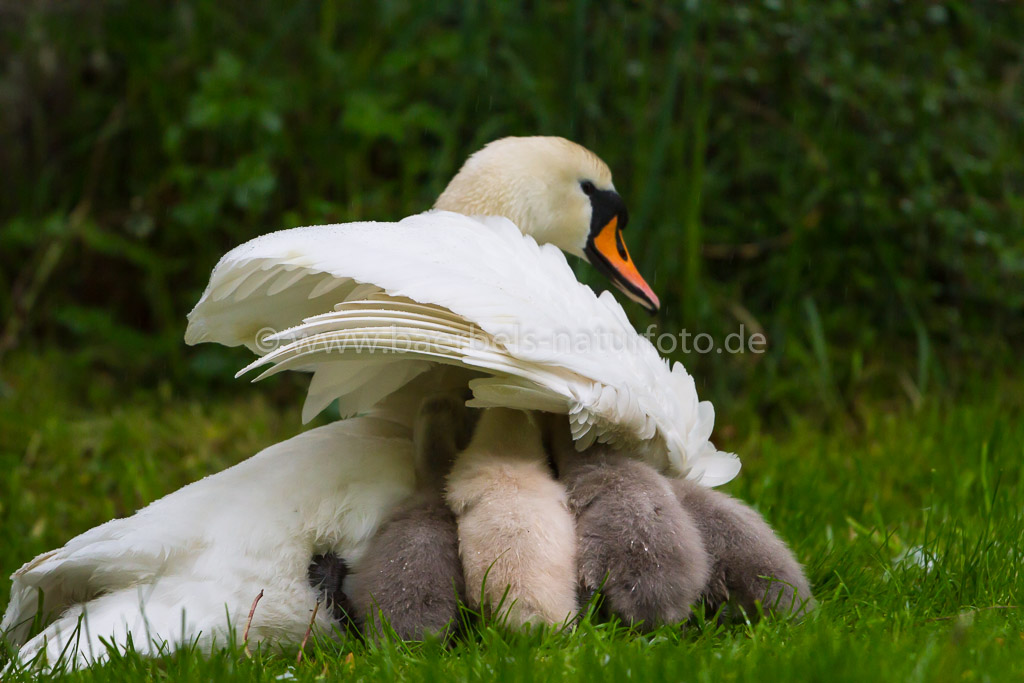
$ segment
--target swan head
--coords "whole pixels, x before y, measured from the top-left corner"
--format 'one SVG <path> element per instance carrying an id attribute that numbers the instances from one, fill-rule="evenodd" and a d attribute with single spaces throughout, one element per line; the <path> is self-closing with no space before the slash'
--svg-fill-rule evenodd
<path id="1" fill-rule="evenodd" d="M 491 142 L 468 159 L 437 200 L 434 208 L 470 215 L 494 215 L 506 217 L 540 243 L 549 243 L 592 264 L 627 296 L 653 313 L 660 307 L 659 299 L 640 274 L 628 252 L 621 233 L 628 223 L 628 213 L 621 197 L 615 190 L 609 168 L 596 154 L 562 137 L 531 137 L 508 137 Z"/>

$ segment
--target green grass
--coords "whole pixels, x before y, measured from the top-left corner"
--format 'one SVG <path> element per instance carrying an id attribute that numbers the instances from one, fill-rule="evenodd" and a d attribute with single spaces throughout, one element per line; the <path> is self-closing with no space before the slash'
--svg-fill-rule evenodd
<path id="1" fill-rule="evenodd" d="M 75 674 L 81 680 L 136 680 L 142 677 L 217 680 L 273 680 L 287 672 L 304 681 L 322 676 L 366 680 L 524 680 L 564 679 L 755 681 L 780 680 L 1012 680 L 1024 677 L 1024 614 L 1019 607 L 1024 557 L 1024 492 L 1021 483 L 1024 448 L 1024 406 L 1019 379 L 1002 379 L 953 400 L 925 400 L 917 410 L 876 405 L 864 408 L 860 425 L 822 429 L 813 422 L 795 421 L 783 431 L 761 433 L 756 418 L 719 407 L 719 440 L 742 455 L 745 471 L 726 490 L 755 504 L 781 532 L 807 566 L 821 607 L 803 623 L 769 621 L 725 627 L 698 623 L 686 629 L 664 628 L 642 637 L 617 625 L 586 619 L 572 632 L 509 634 L 491 625 L 477 625 L 449 652 L 434 644 L 312 643 L 298 667 L 292 654 L 258 653 L 251 661 L 237 648 L 208 657 L 185 651 L 154 662 L 130 654 L 107 666 Z M 65 354 L 22 354 L 8 358 L 0 401 L 0 568 L 5 577 L 29 558 L 110 517 L 124 514 L 202 475 L 213 472 L 299 430 L 296 384 L 239 392 L 237 397 L 203 399 L 173 394 L 167 385 L 127 392 L 115 378 L 79 366 Z"/>

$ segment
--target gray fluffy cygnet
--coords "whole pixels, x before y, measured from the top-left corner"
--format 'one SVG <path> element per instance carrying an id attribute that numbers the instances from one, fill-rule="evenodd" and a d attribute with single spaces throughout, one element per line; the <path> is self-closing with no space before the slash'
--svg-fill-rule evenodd
<path id="1" fill-rule="evenodd" d="M 580 591 L 585 599 L 600 589 L 606 610 L 645 629 L 687 620 L 695 603 L 704 602 L 709 615 L 731 605 L 754 617 L 759 603 L 767 613 L 802 615 L 814 607 L 810 587 L 800 564 L 759 513 L 734 498 L 688 480 L 669 478 L 627 454 L 599 444 L 577 454 L 562 416 L 554 416 L 546 422 L 546 443 L 568 497 L 569 511 L 575 519 L 577 576 Z M 431 634 L 446 637 L 453 632 L 466 591 L 457 520 L 442 497 L 443 480 L 472 433 L 472 415 L 455 396 L 426 399 L 421 407 L 414 434 L 417 454 L 419 491 L 392 512 L 376 534 L 348 580 L 348 611 L 369 637 L 380 636 L 383 616 L 401 639 L 420 639 Z M 564 612 L 563 600 L 549 597 L 552 605 L 538 604 L 538 611 Z M 517 578 L 525 582 L 533 568 L 519 567 Z M 333 602 L 342 604 L 346 597 L 338 587 Z M 723 609 L 723 617 L 737 614 Z M 543 589 L 537 595 L 556 594 Z"/>
<path id="2" fill-rule="evenodd" d="M 710 615 L 729 604 L 737 606 L 748 615 L 755 616 L 758 602 L 766 612 L 799 616 L 810 610 L 814 603 L 804 571 L 789 549 L 759 514 L 739 500 L 691 481 L 665 477 L 652 467 L 610 447 L 599 445 L 577 454 L 565 427 L 551 428 L 548 444 L 554 455 L 560 480 L 565 484 L 576 521 L 580 591 L 587 597 L 600 588 L 607 609 L 629 623 L 648 628 L 687 620 L 695 603 L 702 599 Z"/>
<path id="3" fill-rule="evenodd" d="M 699 598 L 709 578 L 712 564 L 693 519 L 680 503 L 666 479 L 648 465 L 597 445 L 581 455 L 572 450 L 560 453 L 556 460 L 559 478 L 567 488 L 570 508 L 576 519 L 579 588 L 585 599 L 600 590 L 607 610 L 629 623 L 649 628 L 666 623 L 678 623 L 689 618 L 692 606 Z"/>
<path id="4" fill-rule="evenodd" d="M 364 556 L 355 566 L 347 586 L 357 621 L 367 637 L 378 638 L 383 635 L 385 621 L 402 640 L 420 640 L 430 636 L 445 639 L 451 635 L 458 623 L 460 601 L 464 600 L 465 590 L 455 517 L 442 498 L 443 481 L 457 452 L 466 446 L 472 430 L 472 416 L 459 397 L 445 395 L 425 399 L 420 408 L 414 430 L 418 490 L 412 497 L 394 509 L 372 539 Z"/>
<path id="5" fill-rule="evenodd" d="M 710 615 L 728 603 L 741 609 L 750 617 L 757 615 L 757 601 L 766 613 L 803 616 L 815 607 L 810 585 L 802 567 L 790 550 L 759 513 L 737 499 L 689 480 L 672 479 L 670 483 L 679 501 L 695 523 L 712 562 L 709 580 L 701 594 Z"/>

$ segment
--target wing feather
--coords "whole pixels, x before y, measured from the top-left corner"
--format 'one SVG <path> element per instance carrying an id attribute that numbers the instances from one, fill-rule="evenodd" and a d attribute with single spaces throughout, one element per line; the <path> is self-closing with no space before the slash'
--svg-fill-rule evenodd
<path id="1" fill-rule="evenodd" d="M 254 349 L 264 355 L 239 373 L 265 368 L 258 379 L 288 369 L 324 372 L 311 388 L 303 416 L 308 419 L 336 396 L 361 409 L 387 389 L 396 389 L 430 365 L 443 364 L 483 371 L 489 376 L 473 382 L 474 405 L 499 405 L 568 413 L 578 447 L 601 441 L 641 449 L 652 463 L 672 473 L 722 483 L 739 471 L 737 458 L 710 445 L 715 411 L 698 399 L 695 384 L 682 365 L 664 361 L 648 339 L 634 331 L 624 311 L 608 291 L 598 295 L 577 281 L 562 252 L 550 245 L 540 246 L 505 219 L 468 217 L 446 212 L 429 212 L 393 224 L 361 223 L 293 229 L 258 238 L 229 252 L 215 268 L 205 294 L 190 315 L 186 341 L 257 346 L 250 335 L 267 328 L 277 331 L 266 339 L 279 347 Z M 368 372 L 339 368 L 349 362 L 368 366 Z M 340 290 L 327 283 L 334 281 L 354 283 Z M 229 291 L 233 302 L 225 303 L 222 292 Z"/>

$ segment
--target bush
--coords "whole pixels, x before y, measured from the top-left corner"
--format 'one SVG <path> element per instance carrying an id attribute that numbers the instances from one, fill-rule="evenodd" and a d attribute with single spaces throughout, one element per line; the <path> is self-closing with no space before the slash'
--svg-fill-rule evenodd
<path id="1" fill-rule="evenodd" d="M 664 304 L 662 328 L 709 331 L 720 338 L 740 326 L 764 330 L 770 343 L 764 356 L 681 356 L 714 399 L 741 396 L 758 406 L 855 414 L 861 392 L 920 397 L 936 384 L 955 386 L 959 373 L 1007 353 L 1007 336 L 1020 333 L 1024 291 L 1024 82 L 1024 8 L 1016 3 L 779 2 L 657 3 L 363 3 L 358 10 L 338 1 L 281 3 L 199 0 L 155 4 L 109 1 L 5 4 L 1 26 L 6 68 L 0 79 L 0 221 L 0 311 L 9 322 L 0 346 L 46 342 L 77 349 L 96 365 L 138 378 L 161 373 L 182 384 L 203 370 L 228 382 L 235 359 L 211 348 L 186 352 L 180 342 L 185 314 L 196 301 L 218 256 L 237 243 L 270 230 L 304 224 L 401 217 L 427 208 L 468 153 L 498 136 L 541 133 L 571 136 L 606 159 L 633 213 L 629 238 L 633 252 Z M 604 285 L 583 266 L 580 277 Z"/>

